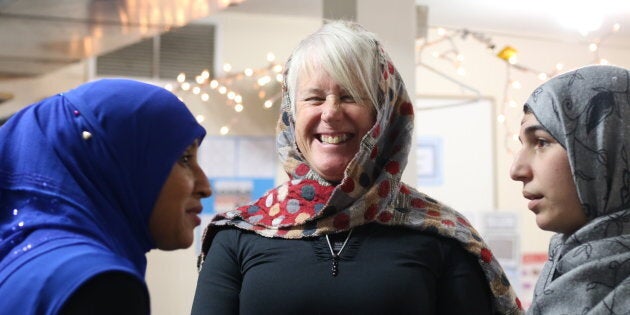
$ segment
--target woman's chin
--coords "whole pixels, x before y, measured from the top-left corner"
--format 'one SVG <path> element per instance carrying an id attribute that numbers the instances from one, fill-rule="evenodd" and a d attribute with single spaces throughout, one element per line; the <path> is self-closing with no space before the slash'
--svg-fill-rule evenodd
<path id="1" fill-rule="evenodd" d="M 345 168 L 340 171 L 338 170 L 328 170 L 320 172 L 318 172 L 319 175 L 326 180 L 333 183 L 338 182 L 339 182 L 343 179 L 344 175 Z"/>
<path id="2" fill-rule="evenodd" d="M 327 163 L 313 163 L 312 169 L 324 179 L 330 182 L 338 182 L 342 180 L 344 176 L 345 169 L 348 163 L 342 165 L 333 162 L 329 164 Z"/>

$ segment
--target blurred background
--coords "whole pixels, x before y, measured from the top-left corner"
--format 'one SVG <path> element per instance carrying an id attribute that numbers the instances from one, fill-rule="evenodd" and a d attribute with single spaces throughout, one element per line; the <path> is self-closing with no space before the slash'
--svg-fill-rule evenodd
<path id="1" fill-rule="evenodd" d="M 536 87 L 554 75 L 589 64 L 611 64 L 630 68 L 630 2 L 622 0 L 581 1 L 547 0 L 508 1 L 488 0 L 241 0 L 237 1 L 221 0 L 0 0 L 0 124 L 24 106 L 82 83 L 104 77 L 128 77 L 166 87 L 181 97 L 209 133 L 199 153 L 204 168 L 212 183 L 215 195 L 204 202 L 204 219 L 253 198 L 286 179 L 276 157 L 274 135 L 279 106 L 281 74 L 284 62 L 298 42 L 328 19 L 354 19 L 378 35 L 404 79 L 416 109 L 416 133 L 412 152 L 403 180 L 464 213 L 485 238 L 501 262 L 525 307 L 529 306 L 534 282 L 546 257 L 550 233 L 539 230 L 521 195 L 521 185 L 508 179 L 513 152 L 519 147 L 517 136 L 523 103 Z M 172 252 L 151 251 L 148 255 L 147 281 L 151 292 L 153 314 L 189 314 L 197 276 L 196 261 L 202 228 L 198 228 L 195 245 L 189 249 Z"/>

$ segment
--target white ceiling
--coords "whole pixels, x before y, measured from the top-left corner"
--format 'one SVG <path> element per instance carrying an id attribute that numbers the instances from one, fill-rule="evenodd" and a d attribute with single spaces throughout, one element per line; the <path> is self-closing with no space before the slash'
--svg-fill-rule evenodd
<path id="1" fill-rule="evenodd" d="M 183 1 L 179 0 L 0 0 L 0 80 L 40 75 L 77 62 L 88 57 L 104 54 L 154 35 L 167 31 L 171 28 L 185 25 L 191 21 L 205 17 L 222 9 L 218 0 Z"/>
<path id="2" fill-rule="evenodd" d="M 166 0 L 0 0 L 0 74 L 0 80 L 42 74 L 91 56 L 103 54 L 186 22 L 201 18 L 218 11 L 215 5 L 226 1 L 208 0 L 188 1 Z M 476 31 L 526 35 L 551 38 L 568 41 L 585 40 L 575 31 L 564 29 L 554 20 L 554 14 L 561 12 L 577 16 L 576 8 L 581 4 L 598 5 L 587 11 L 586 19 L 599 9 L 607 9 L 609 14 L 603 25 L 608 30 L 615 21 L 621 23 L 621 30 L 608 38 L 606 42 L 630 48 L 630 0 L 420 0 L 416 0 L 417 5 L 428 6 L 428 26 L 439 26 Z M 322 16 L 322 0 L 231 0 L 241 4 L 225 9 L 229 11 L 257 14 L 272 14 L 318 18 Z M 182 13 L 178 22 L 171 19 L 176 14 Z M 383 10 L 387 10 L 387 1 L 383 1 Z M 602 31 L 592 36 L 602 36 Z"/>
<path id="3" fill-rule="evenodd" d="M 440 26 L 514 34 L 553 38 L 572 41 L 597 38 L 609 33 L 615 23 L 619 23 L 621 27 L 610 39 L 630 47 L 630 1 L 626 0 L 494 0 L 416 0 L 417 5 L 426 5 L 429 9 L 428 22 L 430 26 Z M 559 22 L 559 18 L 568 16 L 584 23 L 598 15 L 598 11 L 603 19 L 600 29 L 584 36 L 575 29 L 567 29 Z"/>
<path id="4" fill-rule="evenodd" d="M 630 47 L 630 0 L 471 0 L 416 0 L 416 4 L 428 7 L 428 25 L 461 29 L 465 28 L 474 31 L 489 31 L 495 33 L 514 34 L 556 39 L 568 41 L 590 40 L 608 33 L 614 23 L 621 23 L 621 29 L 606 40 Z M 312 17 L 316 18 L 322 16 L 322 0 L 247 0 L 238 6 L 227 9 L 227 11 L 249 13 L 286 15 Z M 562 14 L 586 20 L 594 16 L 596 11 L 603 11 L 605 18 L 602 24 L 602 29 L 585 37 L 575 30 L 565 28 L 558 22 L 557 17 Z M 579 9 L 586 6 L 586 16 L 580 17 Z M 388 2 L 383 1 L 385 10 Z"/>

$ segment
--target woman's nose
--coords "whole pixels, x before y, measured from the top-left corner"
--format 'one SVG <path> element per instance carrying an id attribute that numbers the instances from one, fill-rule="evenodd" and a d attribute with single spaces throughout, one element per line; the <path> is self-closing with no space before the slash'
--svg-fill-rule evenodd
<path id="1" fill-rule="evenodd" d="M 516 152 L 515 156 L 510 169 L 510 176 L 512 180 L 525 182 L 531 179 L 531 169 L 527 160 L 526 154 L 524 154 L 521 149 L 520 151 Z"/>
<path id="2" fill-rule="evenodd" d="M 208 178 L 200 167 L 198 167 L 198 169 L 196 173 L 195 188 L 195 194 L 199 196 L 201 198 L 206 198 L 211 196 L 212 195 L 212 191 Z"/>
<path id="3" fill-rule="evenodd" d="M 327 121 L 333 121 L 338 120 L 342 117 L 342 112 L 341 103 L 338 97 L 328 97 L 323 105 L 322 120 Z"/>

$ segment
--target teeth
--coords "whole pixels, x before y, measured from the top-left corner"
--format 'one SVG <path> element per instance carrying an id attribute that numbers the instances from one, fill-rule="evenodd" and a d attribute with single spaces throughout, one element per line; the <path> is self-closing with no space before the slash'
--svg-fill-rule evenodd
<path id="1" fill-rule="evenodd" d="M 321 137 L 321 141 L 324 143 L 333 144 L 337 144 L 343 142 L 344 142 L 348 139 L 348 135 L 344 134 L 343 135 L 335 136 L 330 136 L 322 135 Z"/>

